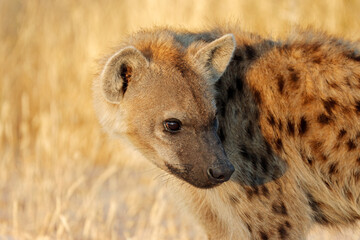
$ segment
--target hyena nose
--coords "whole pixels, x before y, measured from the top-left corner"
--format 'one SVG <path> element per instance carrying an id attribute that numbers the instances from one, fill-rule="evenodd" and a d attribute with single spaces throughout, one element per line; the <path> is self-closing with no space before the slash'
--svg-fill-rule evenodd
<path id="1" fill-rule="evenodd" d="M 229 180 L 232 174 L 235 170 L 233 165 L 231 164 L 224 164 L 222 165 L 212 166 L 207 169 L 207 174 L 210 181 L 214 183 L 220 183 L 225 182 Z"/>

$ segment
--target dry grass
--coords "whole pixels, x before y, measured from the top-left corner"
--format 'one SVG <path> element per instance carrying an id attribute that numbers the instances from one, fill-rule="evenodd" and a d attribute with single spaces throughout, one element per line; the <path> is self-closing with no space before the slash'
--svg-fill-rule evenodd
<path id="1" fill-rule="evenodd" d="M 165 190 L 166 182 L 155 168 L 118 141 L 107 138 L 101 131 L 93 112 L 91 94 L 91 83 L 97 68 L 95 59 L 102 55 L 118 42 L 123 34 L 146 27 L 157 25 L 181 26 L 192 29 L 216 22 L 239 20 L 244 29 L 279 37 L 290 31 L 294 24 L 311 25 L 351 39 L 360 39 L 360 3 L 356 0 L 300 0 L 294 1 L 274 0 L 241 1 L 231 0 L 189 0 L 153 1 L 129 0 L 117 1 L 73 0 L 1 0 L 0 5 L 0 226 L 0 239 L 204 239 L 204 234 L 185 211 L 181 209 Z M 331 233 L 315 231 L 310 239 L 335 239 L 340 236 Z M 359 240 L 360 232 L 347 231 L 342 237 Z"/>

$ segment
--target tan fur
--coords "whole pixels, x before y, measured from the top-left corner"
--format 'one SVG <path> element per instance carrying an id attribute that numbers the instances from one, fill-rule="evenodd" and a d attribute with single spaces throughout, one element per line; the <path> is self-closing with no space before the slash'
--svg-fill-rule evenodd
<path id="1" fill-rule="evenodd" d="M 119 89 L 118 85 L 109 85 L 104 88 L 104 83 L 116 75 L 107 76 L 106 72 L 119 71 L 116 65 L 126 60 L 118 60 L 110 64 L 117 57 L 116 53 L 108 60 L 101 75 L 94 83 L 94 96 L 95 106 L 101 123 L 109 133 L 125 137 L 148 158 L 161 168 L 181 178 L 174 181 L 174 190 L 180 192 L 189 207 L 205 228 L 210 239 L 304 239 L 312 225 L 317 224 L 332 227 L 355 224 L 360 218 L 360 54 L 356 44 L 313 31 L 300 31 L 281 42 L 267 39 L 232 28 L 217 28 L 210 31 L 195 33 L 165 29 L 156 29 L 137 33 L 127 38 L 119 48 L 120 53 L 130 46 L 134 49 L 135 61 L 144 64 L 126 72 L 132 75 L 121 77 L 125 81 L 129 81 L 126 92 L 113 92 L 107 97 L 107 89 Z M 220 158 L 226 163 L 222 149 L 236 169 L 229 181 L 212 188 L 204 189 L 193 187 L 205 179 L 202 167 L 207 166 Z M 165 135 L 162 123 L 167 118 L 183 119 L 184 130 L 176 135 Z M 216 111 L 220 126 L 217 132 L 222 145 L 211 132 L 211 123 Z M 169 164 L 179 167 L 172 171 L 168 168 Z M 119 77 L 115 79 L 113 84 L 119 84 Z M 233 45 L 233 35 L 236 42 L 235 51 Z"/>

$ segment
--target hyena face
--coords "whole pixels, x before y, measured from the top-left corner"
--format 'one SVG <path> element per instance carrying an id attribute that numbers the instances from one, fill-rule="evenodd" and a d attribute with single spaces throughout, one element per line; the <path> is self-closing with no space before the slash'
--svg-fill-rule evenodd
<path id="1" fill-rule="evenodd" d="M 149 159 L 161 168 L 197 187 L 206 188 L 214 186 L 228 180 L 235 169 L 227 158 L 222 145 L 217 134 L 218 123 L 216 117 L 216 108 L 213 93 L 213 86 L 225 70 L 231 58 L 234 49 L 235 43 L 232 35 L 226 35 L 210 43 L 192 46 L 186 49 L 182 48 L 172 40 L 159 44 L 153 42 L 146 44 L 132 43 L 133 46 L 125 47 L 108 59 L 100 76 L 95 82 L 94 89 L 95 103 L 100 120 L 104 127 L 111 133 L 124 136 Z"/>

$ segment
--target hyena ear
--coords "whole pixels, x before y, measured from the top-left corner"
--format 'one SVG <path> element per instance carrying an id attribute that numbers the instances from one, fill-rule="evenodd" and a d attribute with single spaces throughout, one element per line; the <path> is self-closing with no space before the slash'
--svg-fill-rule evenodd
<path id="1" fill-rule="evenodd" d="M 210 83 L 213 84 L 219 79 L 226 69 L 231 59 L 236 46 L 235 37 L 231 34 L 227 34 L 210 43 L 198 51 L 195 55 L 195 57 L 200 64 L 203 66 L 210 76 Z"/>
<path id="2" fill-rule="evenodd" d="M 103 70 L 100 76 L 101 80 L 102 88 L 106 100 L 112 103 L 118 104 L 124 95 L 127 89 L 128 85 L 131 85 L 131 82 L 140 79 L 145 72 L 149 64 L 148 60 L 145 57 L 141 52 L 134 47 L 130 46 L 122 49 L 109 58 L 105 65 Z"/>

